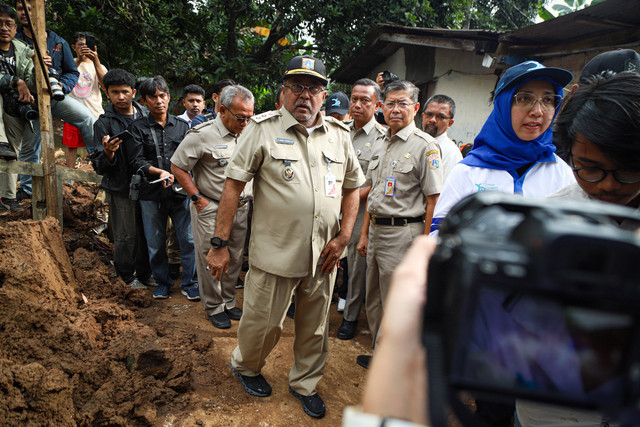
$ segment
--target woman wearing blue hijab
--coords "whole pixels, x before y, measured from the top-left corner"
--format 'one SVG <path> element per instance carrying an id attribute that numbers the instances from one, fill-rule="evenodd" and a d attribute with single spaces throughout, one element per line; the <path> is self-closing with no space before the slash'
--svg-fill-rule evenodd
<path id="1" fill-rule="evenodd" d="M 431 230 L 435 231 L 451 208 L 464 197 L 479 191 L 498 191 L 530 197 L 544 197 L 575 181 L 571 168 L 555 154 L 550 126 L 558 111 L 562 101 L 563 89 L 573 78 L 570 72 L 562 69 L 546 67 L 534 61 L 526 61 L 507 70 L 498 82 L 494 97 L 494 108 L 474 142 L 473 148 L 465 158 L 455 166 L 445 182 L 435 209 Z"/>

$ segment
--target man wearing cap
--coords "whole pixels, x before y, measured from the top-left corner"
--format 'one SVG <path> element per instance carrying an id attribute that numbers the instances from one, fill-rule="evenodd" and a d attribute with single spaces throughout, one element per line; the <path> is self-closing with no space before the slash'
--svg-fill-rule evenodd
<path id="1" fill-rule="evenodd" d="M 368 167 L 366 184 L 372 186 L 367 199 L 367 209 L 357 249 L 361 255 L 367 257 L 366 300 L 367 316 L 372 337 L 375 343 L 383 313 L 383 305 L 389 288 L 392 272 L 401 260 L 407 248 L 416 236 L 429 232 L 433 211 L 439 196 L 443 180 L 440 149 L 435 139 L 415 126 L 414 119 L 420 107 L 418 100 L 419 89 L 412 82 L 396 80 L 385 86 L 383 98 L 383 113 L 389 126 L 382 144 L 375 147 Z M 357 358 L 358 364 L 366 368 L 372 356 L 362 355 Z"/>
<path id="2" fill-rule="evenodd" d="M 226 329 L 231 326 L 230 320 L 240 320 L 242 312 L 236 305 L 236 285 L 242 262 L 242 256 L 247 228 L 248 202 L 251 196 L 250 186 L 244 189 L 240 197 L 239 205 L 232 225 L 228 248 L 231 257 L 228 271 L 219 282 L 207 271 L 206 257 L 210 248 L 216 221 L 217 210 L 225 179 L 224 173 L 235 147 L 238 135 L 243 131 L 254 111 L 254 96 L 249 90 L 241 86 L 232 85 L 224 88 L 220 97 L 220 108 L 217 117 L 194 128 L 188 133 L 171 158 L 171 171 L 192 201 L 190 208 L 194 243 L 196 250 L 196 264 L 199 281 L 201 299 L 206 313 L 215 328 Z M 193 180 L 189 173 L 193 172 Z"/>
<path id="3" fill-rule="evenodd" d="M 455 101 L 447 95 L 437 94 L 427 100 L 422 116 L 422 126 L 424 131 L 436 139 L 440 147 L 442 154 L 443 179 L 446 180 L 449 173 L 453 168 L 462 158 L 462 153 L 456 144 L 447 136 L 447 130 L 454 124 L 455 106 Z"/>
<path id="4" fill-rule="evenodd" d="M 327 96 L 325 106 L 326 106 L 325 111 L 326 116 L 331 116 L 338 120 L 343 121 L 348 120 L 349 106 L 349 100 L 347 96 L 344 92 L 339 91 Z"/>
<path id="5" fill-rule="evenodd" d="M 366 173 L 374 148 L 383 141 L 386 129 L 375 120 L 374 114 L 380 104 L 380 89 L 377 83 L 370 79 L 364 78 L 356 81 L 352 87 L 349 113 L 353 120 L 347 122 L 350 131 L 353 147 L 363 173 Z M 337 338 L 344 340 L 350 340 L 355 336 L 358 320 L 365 295 L 367 266 L 365 257 L 360 256 L 357 251 L 357 244 L 359 240 L 365 214 L 367 197 L 371 188 L 370 186 L 363 186 L 359 191 L 359 208 L 355 226 L 347 248 L 348 272 L 348 289 L 343 314 L 343 321 L 337 332 Z"/>
<path id="6" fill-rule="evenodd" d="M 253 396 L 265 397 L 271 395 L 271 387 L 260 373 L 266 362 L 266 358 L 278 341 L 287 309 L 294 294 L 296 307 L 294 349 L 295 361 L 289 375 L 289 392 L 302 402 L 303 409 L 309 415 L 320 419 L 327 411 L 315 387 L 322 376 L 328 352 L 328 314 L 336 267 L 350 237 L 358 208 L 358 189 L 365 180 L 351 146 L 347 126 L 331 117 L 323 117 L 318 113 L 326 94 L 326 71 L 323 62 L 310 56 L 298 56 L 289 61 L 283 79 L 283 108 L 253 117 L 241 136 L 226 171 L 227 179 L 222 193 L 212 245 L 206 262 L 219 280 L 229 262 L 229 253 L 226 245 L 241 191 L 249 180 L 254 179 L 254 213 L 250 246 L 250 267 L 246 277 L 243 315 L 238 328 L 238 345 L 231 355 L 231 368 L 247 392 Z"/>

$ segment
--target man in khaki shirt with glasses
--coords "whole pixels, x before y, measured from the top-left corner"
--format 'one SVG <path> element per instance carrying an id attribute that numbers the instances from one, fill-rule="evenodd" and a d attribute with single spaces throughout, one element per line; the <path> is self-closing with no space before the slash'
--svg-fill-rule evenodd
<path id="1" fill-rule="evenodd" d="M 372 337 L 375 343 L 383 313 L 383 304 L 389 288 L 392 272 L 402 259 L 411 242 L 419 235 L 429 233 L 435 205 L 442 187 L 443 179 L 440 148 L 434 138 L 420 130 L 413 123 L 419 108 L 418 98 L 419 90 L 412 82 L 398 80 L 390 83 L 385 87 L 383 98 L 383 114 L 389 127 L 384 140 L 372 154 L 367 173 L 365 185 L 372 185 L 367 200 L 367 208 L 358 248 L 359 253 L 367 258 L 366 310 Z M 363 355 L 357 357 L 357 363 L 367 369 L 371 356 Z"/>
<path id="2" fill-rule="evenodd" d="M 219 277 L 227 268 L 229 254 L 224 243 L 228 237 L 239 194 L 249 180 L 254 179 L 254 211 L 250 244 L 250 269 L 246 276 L 243 313 L 238 330 L 238 345 L 231 355 L 231 367 L 246 391 L 251 395 L 265 397 L 271 395 L 271 387 L 260 373 L 266 362 L 266 358 L 279 340 L 287 309 L 294 294 L 296 307 L 294 350 L 295 361 L 289 375 L 289 392 L 301 401 L 305 412 L 316 419 L 324 416 L 326 409 L 315 387 L 322 376 L 328 352 L 328 315 L 335 276 L 335 269 L 350 238 L 358 207 L 358 191 L 364 180 L 345 125 L 332 118 L 322 116 L 319 112 L 326 94 L 326 69 L 319 59 L 299 55 L 288 62 L 283 78 L 283 108 L 254 117 L 240 137 L 238 147 L 228 165 L 212 247 L 207 259 L 211 272 Z"/>
<path id="3" fill-rule="evenodd" d="M 207 271 L 206 257 L 210 249 L 220 200 L 225 179 L 225 170 L 236 147 L 236 140 L 254 113 L 254 97 L 248 89 L 238 85 L 226 86 L 220 96 L 220 112 L 214 120 L 206 122 L 190 130 L 172 157 L 171 171 L 191 199 L 190 210 L 194 243 L 196 250 L 196 264 L 199 281 L 201 299 L 206 313 L 214 327 L 225 330 L 231 326 L 230 320 L 240 320 L 242 312 L 236 305 L 236 291 L 235 286 L 241 269 L 243 249 L 247 230 L 248 202 L 252 195 L 250 186 L 246 187 L 240 195 L 238 208 L 234 218 L 228 245 L 230 262 L 228 270 L 219 281 Z M 193 180 L 189 173 L 193 172 Z"/>

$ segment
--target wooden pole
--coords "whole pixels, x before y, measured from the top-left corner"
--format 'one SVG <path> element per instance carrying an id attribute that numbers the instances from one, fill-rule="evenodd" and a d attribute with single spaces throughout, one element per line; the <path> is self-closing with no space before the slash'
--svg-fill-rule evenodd
<path id="1" fill-rule="evenodd" d="M 52 119 L 50 94 L 48 88 L 48 79 L 47 70 L 43 70 L 37 62 L 35 67 L 36 75 L 36 82 L 38 98 L 38 105 L 40 116 L 40 123 L 42 150 L 43 173 L 47 215 L 58 218 L 62 227 L 62 218 L 57 181 L 54 152 L 55 152 Z M 46 48 L 45 0 L 31 0 L 31 19 L 35 40 L 42 56 L 47 55 Z M 36 194 L 33 194 L 33 200 L 36 201 Z"/>

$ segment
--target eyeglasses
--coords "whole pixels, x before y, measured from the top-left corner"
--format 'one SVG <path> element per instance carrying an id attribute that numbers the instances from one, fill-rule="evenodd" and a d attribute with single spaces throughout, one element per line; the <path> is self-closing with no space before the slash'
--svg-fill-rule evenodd
<path id="1" fill-rule="evenodd" d="M 444 120 L 451 119 L 452 117 L 444 115 L 445 114 L 435 114 L 431 112 L 426 111 L 422 113 L 426 118 L 431 119 L 435 117 L 436 119 L 440 120 Z"/>
<path id="2" fill-rule="evenodd" d="M 557 109 L 560 105 L 562 100 L 562 96 L 548 94 L 543 96 L 540 98 L 530 93 L 523 92 L 517 93 L 513 96 L 514 101 L 513 104 L 519 108 L 530 110 L 534 107 L 537 102 L 540 102 L 543 111 L 553 111 Z"/>
<path id="3" fill-rule="evenodd" d="M 17 27 L 16 26 L 15 22 L 11 21 L 7 21 L 5 22 L 0 22 L 0 28 L 6 27 L 7 29 L 11 29 L 15 27 Z"/>
<path id="4" fill-rule="evenodd" d="M 411 103 L 404 101 L 397 101 L 399 102 L 392 101 L 388 101 L 383 104 L 384 108 L 388 110 L 392 110 L 397 106 L 400 110 L 404 110 L 409 108 L 411 106 L 416 104 L 415 102 Z"/>
<path id="5" fill-rule="evenodd" d="M 245 118 L 246 117 L 239 117 L 232 112 L 228 107 L 225 107 L 228 112 L 237 120 L 239 124 L 241 124 L 250 120 L 253 115 Z"/>
<path id="6" fill-rule="evenodd" d="M 571 158 L 571 163 L 572 169 L 581 180 L 594 183 L 603 181 L 611 172 L 613 175 L 615 180 L 622 184 L 634 184 L 640 182 L 640 171 L 633 171 L 621 169 L 616 169 L 608 170 L 597 167 L 583 167 L 579 168 L 574 165 L 573 158 Z"/>
<path id="7" fill-rule="evenodd" d="M 297 96 L 302 94 L 306 88 L 312 97 L 318 96 L 325 88 L 321 86 L 306 86 L 299 84 L 285 84 L 284 86 L 290 89 L 293 94 Z"/>

